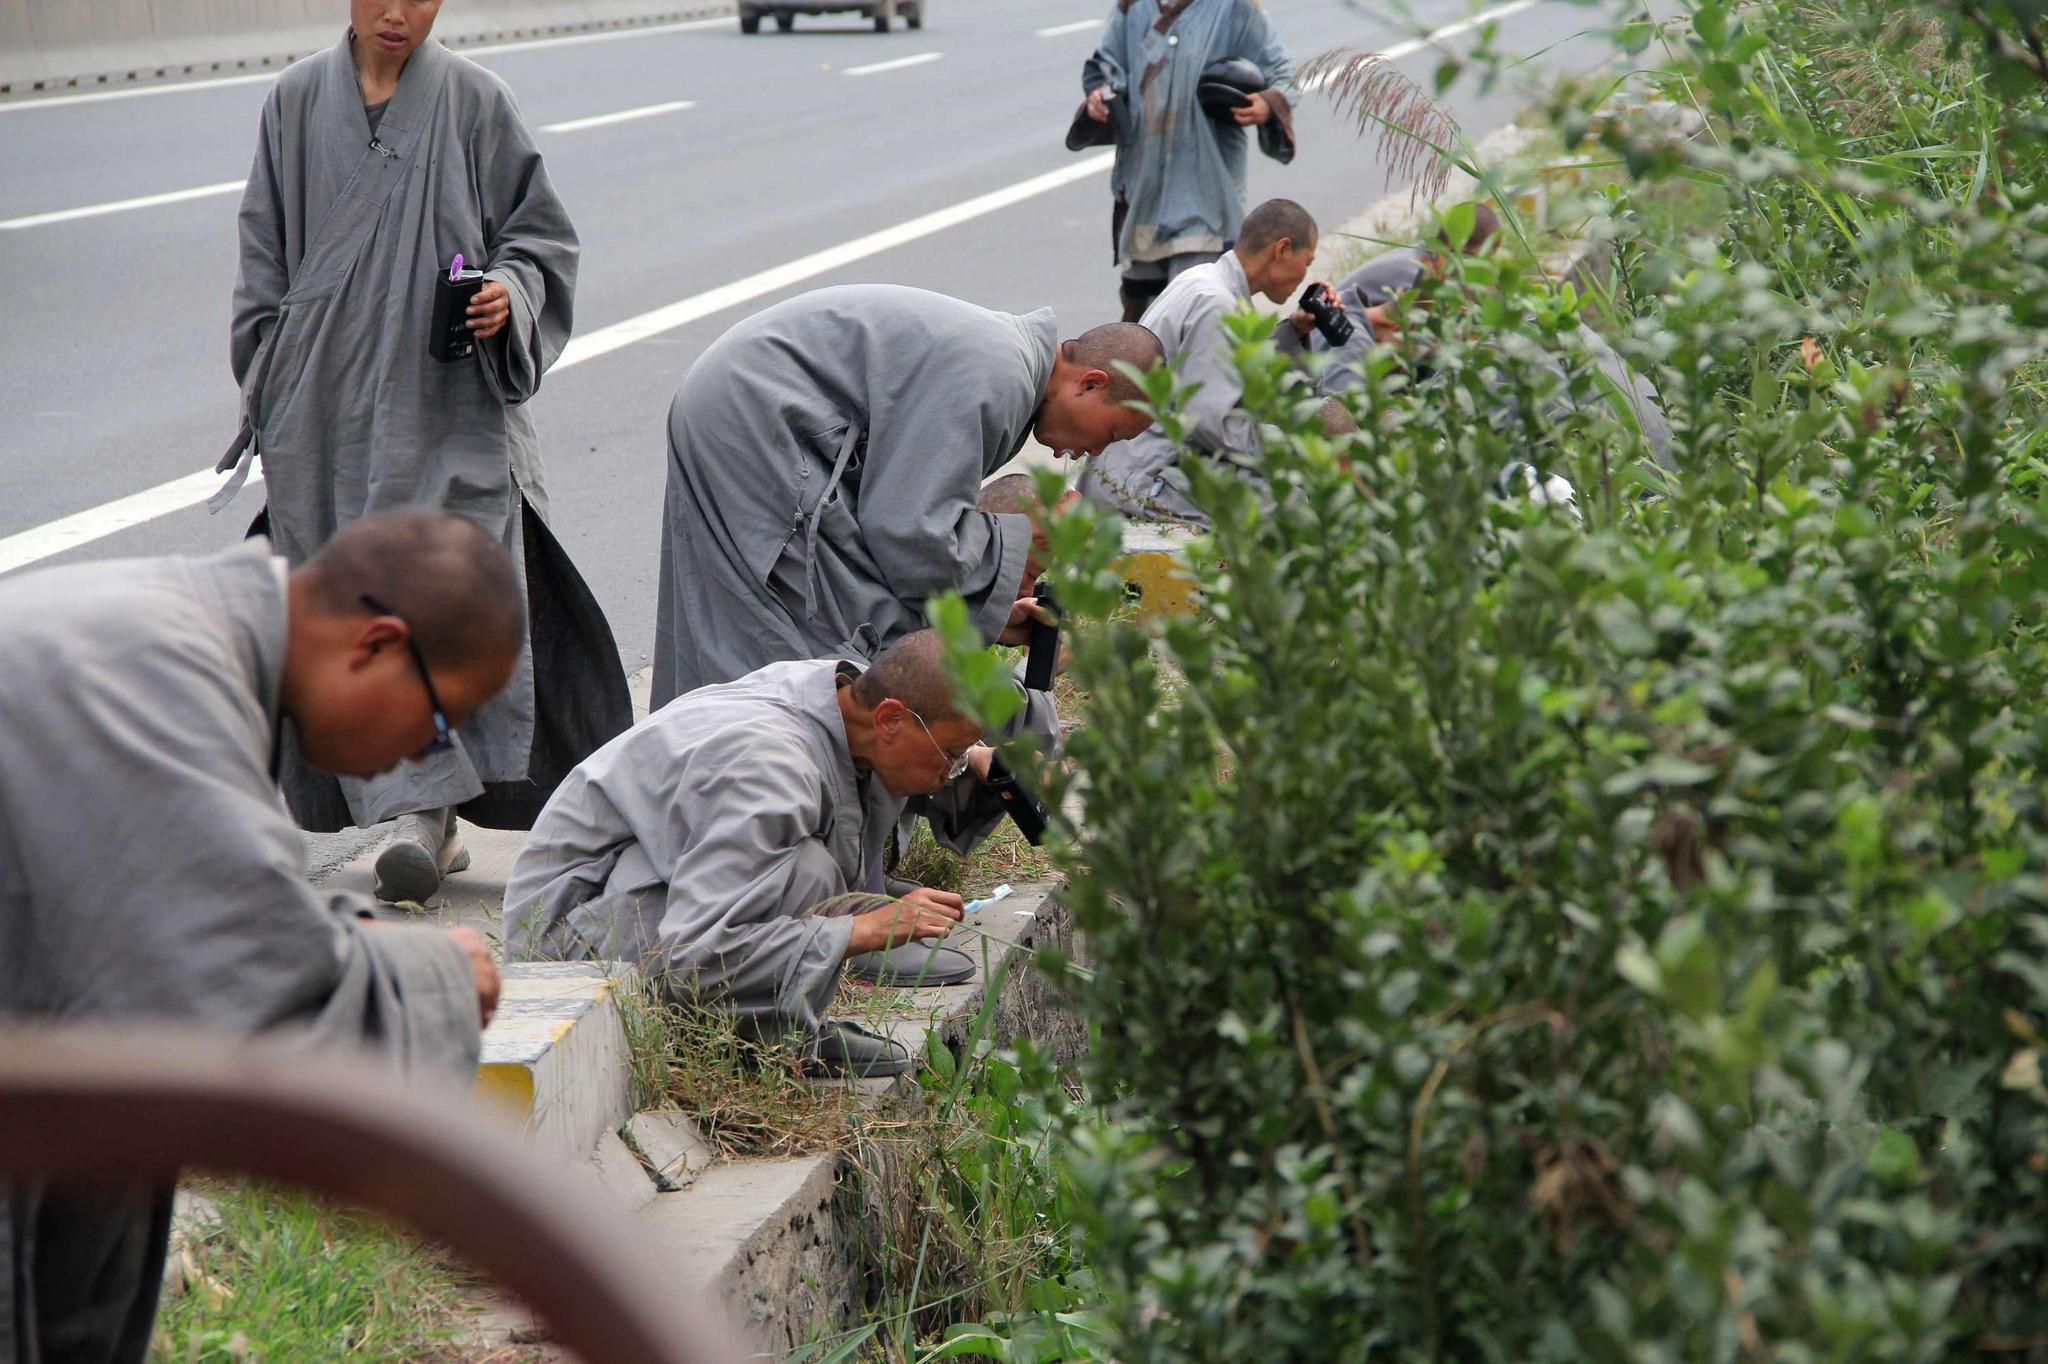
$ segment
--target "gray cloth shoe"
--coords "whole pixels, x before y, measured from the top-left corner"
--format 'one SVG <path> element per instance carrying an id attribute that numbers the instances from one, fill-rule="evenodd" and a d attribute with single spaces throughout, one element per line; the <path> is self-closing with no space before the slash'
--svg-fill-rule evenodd
<path id="1" fill-rule="evenodd" d="M 400 817 L 394 837 L 379 854 L 375 863 L 375 896 L 387 903 L 409 902 L 423 904 L 439 891 L 443 876 L 467 869 L 471 859 L 457 832 L 455 810 L 451 808 L 421 812 Z"/>
<path id="2" fill-rule="evenodd" d="M 910 880 L 885 876 L 884 885 L 886 892 L 893 897 L 901 898 L 919 889 L 924 889 L 923 884 Z"/>
<path id="3" fill-rule="evenodd" d="M 830 1078 L 875 1078 L 901 1075 L 913 1069 L 913 1060 L 907 1049 L 898 1043 L 850 1020 L 826 1019 L 807 1049 L 804 1064 L 805 1074 Z"/>
<path id="4" fill-rule="evenodd" d="M 932 939 L 854 956 L 846 960 L 845 973 L 854 979 L 887 987 L 910 988 L 960 985 L 972 979 L 976 968 L 974 959 L 965 952 Z"/>

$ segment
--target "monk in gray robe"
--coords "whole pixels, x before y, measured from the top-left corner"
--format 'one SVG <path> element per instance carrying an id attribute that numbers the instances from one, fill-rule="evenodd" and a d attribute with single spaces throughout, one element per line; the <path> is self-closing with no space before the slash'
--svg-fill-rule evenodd
<path id="1" fill-rule="evenodd" d="M 1148 419 L 1125 405 L 1142 394 L 1121 366 L 1147 370 L 1161 358 L 1157 338 L 1134 324 L 1111 324 L 1062 343 L 1050 309 L 1016 317 L 922 290 L 876 285 L 823 289 L 780 303 L 738 324 L 708 348 L 688 372 L 672 405 L 652 693 L 656 708 L 683 692 L 740 677 L 769 662 L 826 656 L 866 626 L 882 646 L 925 626 L 925 601 L 948 590 L 962 593 L 985 640 L 1022 643 L 1032 621 L 1021 578 L 1034 538 L 1026 517 L 984 514 L 975 507 L 979 485 L 1033 436 L 1053 451 L 1089 455 L 1144 428 Z"/>
<path id="2" fill-rule="evenodd" d="M 465 515 L 505 545 L 528 580 L 535 643 L 505 693 L 469 725 L 454 750 L 374 780 L 330 779 L 302 764 L 296 741 L 287 742 L 283 786 L 303 828 L 323 830 L 401 820 L 377 864 L 380 897 L 423 902 L 468 857 L 454 834 L 454 806 L 477 822 L 524 828 L 562 772 L 631 720 L 623 673 L 600 611 L 548 531 L 539 447 L 526 404 L 570 337 L 579 242 L 535 144 L 501 79 L 432 40 L 433 0 L 351 0 L 352 26 L 337 45 L 286 69 L 267 100 L 240 215 L 240 270 L 233 301 L 231 360 L 242 395 L 242 428 L 221 467 L 261 458 L 269 504 L 262 528 L 291 563 L 301 563 L 341 527 L 375 510 L 424 506 Z M 457 257 L 484 274 L 466 315 L 474 352 L 444 361 L 432 353 L 434 305 Z"/>
<path id="3" fill-rule="evenodd" d="M 368 1047 L 419 1080 L 469 1084 L 498 980 L 489 952 L 476 931 L 369 924 L 369 902 L 317 891 L 305 881 L 303 843 L 279 796 L 273 773 L 281 724 L 296 724 L 309 762 L 368 779 L 469 721 L 514 671 L 525 617 L 514 567 L 496 541 L 459 517 L 410 513 L 357 521 L 294 573 L 259 540 L 207 557 L 62 566 L 0 580 L 0 1020 L 168 1022 L 245 1033 L 291 1031 L 310 1045 Z M 22 1184 L 0 1187 L 0 1363 L 141 1364 L 147 1351 L 169 1227 L 171 1190 L 132 1187 L 88 1193 Z"/>
<path id="4" fill-rule="evenodd" d="M 979 726 L 953 708 L 934 632 L 921 630 L 891 645 L 870 665 L 853 655 L 770 664 L 736 682 L 697 689 L 672 702 L 591 757 L 562 784 L 535 825 L 505 891 L 508 953 L 551 960 L 615 959 L 633 962 L 677 996 L 729 1008 L 754 1035 L 800 1034 L 815 1068 L 828 1073 L 896 1074 L 912 1064 L 903 1048 L 845 1021 L 823 1017 L 847 959 L 900 944 L 943 938 L 963 917 L 960 897 L 920 886 L 898 900 L 864 891 L 906 798 L 938 793 L 926 814 L 956 839 L 984 833 L 1003 818 L 1002 802 L 979 783 L 988 756 Z M 1049 715 L 1049 699 L 1032 692 L 1033 704 Z"/>
<path id="5" fill-rule="evenodd" d="M 1216 260 L 1239 234 L 1247 187 L 1247 130 L 1256 129 L 1263 152 L 1285 163 L 1293 158 L 1292 112 L 1286 92 L 1294 66 L 1258 0 L 1116 0 L 1097 49 L 1083 66 L 1084 106 L 1078 118 L 1104 125 L 1115 145 L 1112 224 L 1126 320 L 1139 319 L 1166 286 L 1187 268 Z M 1255 89 L 1224 119 L 1203 108 L 1197 89 L 1213 64 L 1236 61 L 1251 70 Z M 1069 147 L 1080 145 L 1070 131 Z"/>
<path id="6" fill-rule="evenodd" d="M 1427 244 L 1392 248 L 1366 260 L 1335 286 L 1334 291 L 1354 326 L 1351 338 L 1340 346 L 1332 346 L 1319 333 L 1309 338 L 1310 353 L 1330 356 L 1318 379 L 1318 391 L 1332 396 L 1358 387 L 1360 366 L 1367 352 L 1380 340 L 1393 341 L 1399 334 L 1398 318 L 1390 309 L 1397 299 L 1417 288 L 1425 278 L 1442 278 L 1446 269 L 1446 253 L 1455 249 L 1466 255 L 1477 255 L 1488 249 L 1499 234 L 1499 217 L 1490 204 L 1474 202 L 1474 221 L 1462 244 L 1454 247 L 1443 231 Z"/>
<path id="7" fill-rule="evenodd" d="M 1145 312 L 1144 325 L 1159 336 L 1181 385 L 1199 386 L 1183 406 L 1187 448 L 1202 456 L 1254 473 L 1262 440 L 1253 416 L 1242 408 L 1243 383 L 1224 318 L 1243 309 L 1254 295 L 1287 305 L 1297 299 L 1318 245 L 1318 229 L 1312 217 L 1296 202 L 1275 198 L 1248 213 L 1235 247 L 1215 262 L 1185 270 Z M 1190 500 L 1178 464 L 1180 449 L 1162 427 L 1155 425 L 1104 452 L 1083 474 L 1080 491 L 1096 504 L 1130 517 L 1202 522 L 1206 519 Z M 1303 356 L 1315 321 L 1305 310 L 1297 308 L 1274 324 L 1272 338 L 1284 354 Z"/>

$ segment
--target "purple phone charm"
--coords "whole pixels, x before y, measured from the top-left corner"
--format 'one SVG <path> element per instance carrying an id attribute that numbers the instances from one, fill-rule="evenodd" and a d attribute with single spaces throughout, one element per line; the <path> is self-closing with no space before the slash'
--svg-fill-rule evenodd
<path id="1" fill-rule="evenodd" d="M 464 261 L 463 253 L 457 252 L 453 257 L 449 274 L 450 283 L 458 282 Z"/>

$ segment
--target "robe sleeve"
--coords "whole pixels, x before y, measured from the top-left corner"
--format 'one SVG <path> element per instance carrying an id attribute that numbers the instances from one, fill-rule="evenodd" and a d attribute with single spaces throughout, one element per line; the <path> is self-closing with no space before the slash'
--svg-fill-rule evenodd
<path id="1" fill-rule="evenodd" d="M 1292 86 L 1294 72 L 1293 60 L 1274 29 L 1264 9 L 1255 4 L 1239 3 L 1241 44 L 1238 50 L 1261 69 L 1269 89 L 1285 91 Z"/>
<path id="2" fill-rule="evenodd" d="M 1126 90 L 1129 65 L 1123 10 L 1114 6 L 1096 49 L 1084 63 L 1082 70 L 1082 88 L 1084 96 L 1105 85 L 1111 88 L 1121 97 Z"/>
<path id="3" fill-rule="evenodd" d="M 1004 628 L 1019 591 L 1032 536 L 1028 517 L 980 512 L 977 506 L 982 480 L 990 469 L 998 415 L 984 402 L 876 374 L 868 387 L 873 395 L 858 515 L 862 541 L 896 599 L 913 603 L 950 591 L 959 591 L 984 639 L 993 642 Z M 1012 452 L 1001 450 L 996 464 Z"/>
<path id="4" fill-rule="evenodd" d="M 283 205 L 278 172 L 282 151 L 280 141 L 280 93 L 274 87 L 264 105 L 255 154 L 239 211 L 239 265 L 231 312 L 231 366 L 238 386 L 246 382 L 255 357 L 278 314 L 289 285 Z"/>
<path id="5" fill-rule="evenodd" d="M 692 760 L 692 770 L 712 774 L 712 785 L 696 782 L 677 792 L 678 812 L 690 828 L 668 877 L 668 895 L 656 945 L 671 984 L 725 1003 L 744 1016 L 777 1016 L 812 1027 L 833 993 L 852 933 L 850 917 L 811 912 L 849 891 L 846 875 L 835 863 L 819 832 L 824 822 L 823 776 L 795 742 L 738 731 L 705 745 Z"/>
<path id="6" fill-rule="evenodd" d="M 496 86 L 471 135 L 468 153 L 483 221 L 488 268 L 485 276 L 506 286 L 511 310 L 506 328 L 479 348 L 486 380 L 499 400 L 510 406 L 528 401 L 537 391 L 543 374 L 567 345 L 573 325 L 573 303 L 580 251 L 577 233 L 548 176 L 543 160 L 508 91 Z"/>
<path id="7" fill-rule="evenodd" d="M 1188 443 L 1203 452 L 1252 454 L 1260 448 L 1256 423 L 1241 407 L 1242 379 L 1235 362 L 1230 337 L 1224 325 L 1224 304 L 1219 298 L 1204 294 L 1197 296 L 1183 331 L 1191 340 L 1180 359 L 1179 383 L 1201 385 L 1183 410 Z"/>

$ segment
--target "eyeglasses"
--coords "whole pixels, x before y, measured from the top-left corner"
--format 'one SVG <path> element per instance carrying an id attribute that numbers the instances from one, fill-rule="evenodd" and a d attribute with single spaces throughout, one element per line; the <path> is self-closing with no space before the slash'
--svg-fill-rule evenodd
<path id="1" fill-rule="evenodd" d="M 957 780 L 967 772 L 969 765 L 969 756 L 964 752 L 957 756 L 950 754 L 938 742 L 919 714 L 905 706 L 906 712 L 911 714 L 926 734 L 928 739 L 948 764 L 945 776 L 947 783 Z"/>
<path id="2" fill-rule="evenodd" d="M 423 655 L 412 635 L 408 621 L 406 645 L 424 688 L 432 710 L 432 718 L 437 737 L 421 750 L 423 756 L 451 751 L 454 747 L 453 731 L 434 686 Z M 407 619 L 396 611 L 366 594 L 358 599 L 375 614 L 393 617 L 403 622 Z"/>

